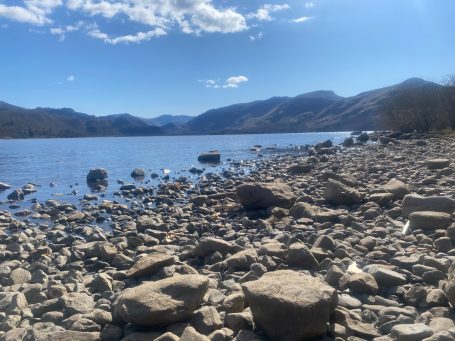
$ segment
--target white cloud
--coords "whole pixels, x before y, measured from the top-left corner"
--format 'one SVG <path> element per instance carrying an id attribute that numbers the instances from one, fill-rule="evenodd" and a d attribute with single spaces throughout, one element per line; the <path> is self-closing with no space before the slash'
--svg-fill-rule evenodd
<path id="1" fill-rule="evenodd" d="M 199 82 L 203 82 L 207 88 L 238 88 L 241 83 L 243 83 L 248 82 L 248 78 L 242 75 L 238 75 L 240 76 L 234 76 L 227 78 L 223 85 L 219 83 L 221 82 L 214 80 L 210 79 L 206 80 L 199 81 Z"/>
<path id="2" fill-rule="evenodd" d="M 306 22 L 312 19 L 312 17 L 304 16 L 302 17 L 290 20 L 291 22 L 296 23 L 301 23 Z"/>
<path id="3" fill-rule="evenodd" d="M 254 13 L 250 13 L 247 17 L 256 19 L 260 21 L 270 21 L 274 19 L 271 15 L 271 13 L 285 10 L 290 8 L 291 7 L 287 4 L 280 4 L 282 5 L 274 4 L 265 4 Z"/>
<path id="4" fill-rule="evenodd" d="M 307 9 L 315 7 L 315 3 L 311 2 L 307 2 L 306 4 L 305 2 L 305 8 L 307 8 Z"/>
<path id="5" fill-rule="evenodd" d="M 155 29 L 150 31 L 144 32 L 139 32 L 135 34 L 126 35 L 114 37 L 112 37 L 105 33 L 100 31 L 99 29 L 95 29 L 88 32 L 88 35 L 96 39 L 104 41 L 104 42 L 112 45 L 123 44 L 138 43 L 142 41 L 146 41 L 156 37 L 162 36 L 168 34 L 160 28 Z"/>
<path id="6" fill-rule="evenodd" d="M 81 21 L 71 25 L 62 26 L 50 28 L 49 32 L 53 35 L 55 35 L 59 36 L 59 41 L 64 41 L 66 37 L 66 34 L 69 33 L 81 30 L 83 28 L 87 29 L 89 27 L 94 26 Z"/>
<path id="7" fill-rule="evenodd" d="M 11 20 L 40 26 L 52 23 L 52 20 L 47 16 L 57 7 L 62 5 L 62 0 L 23 0 L 24 6 L 8 6 L 0 3 L 0 17 L 5 17 Z"/>
<path id="8" fill-rule="evenodd" d="M 263 33 L 262 31 L 260 32 L 255 35 L 253 34 L 254 35 L 249 35 L 249 39 L 252 41 L 261 40 L 263 37 Z"/>
<path id="9" fill-rule="evenodd" d="M 74 75 L 71 75 L 67 77 L 67 81 L 70 82 L 76 81 L 74 80 L 76 79 Z"/>
<path id="10" fill-rule="evenodd" d="M 168 31 L 174 26 L 178 26 L 184 33 L 193 33 L 198 34 L 203 32 L 212 33 L 228 33 L 244 31 L 248 28 L 245 17 L 232 8 L 221 9 L 216 7 L 211 0 L 182 0 L 178 1 L 172 0 L 120 0 L 113 2 L 103 0 L 99 1 L 91 0 L 68 0 L 67 7 L 72 10 L 78 10 L 86 13 L 91 16 L 95 16 L 99 15 L 109 19 L 120 15 L 125 16 L 131 21 Z"/>

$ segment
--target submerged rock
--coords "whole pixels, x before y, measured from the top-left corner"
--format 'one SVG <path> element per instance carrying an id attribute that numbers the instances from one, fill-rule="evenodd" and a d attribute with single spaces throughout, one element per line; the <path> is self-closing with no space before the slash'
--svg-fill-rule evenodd
<path id="1" fill-rule="evenodd" d="M 98 169 L 91 169 L 87 175 L 86 179 L 88 183 L 94 183 L 92 182 L 102 181 L 108 178 L 108 174 L 106 170 L 101 168 L 96 168 Z"/>
<path id="2" fill-rule="evenodd" d="M 220 152 L 216 150 L 213 150 L 208 152 L 200 154 L 198 157 L 198 161 L 200 162 L 215 163 L 219 163 L 221 160 L 221 154 Z"/>

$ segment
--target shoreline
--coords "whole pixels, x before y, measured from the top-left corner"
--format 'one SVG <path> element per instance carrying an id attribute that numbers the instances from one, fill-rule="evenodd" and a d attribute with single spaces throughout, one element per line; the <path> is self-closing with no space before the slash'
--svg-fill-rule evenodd
<path id="1" fill-rule="evenodd" d="M 50 227 L 27 219 L 16 219 L 11 212 L 0 210 L 0 340 L 176 340 L 262 340 L 287 337 L 291 340 L 319 336 L 345 340 L 351 335 L 367 340 L 422 339 L 445 332 L 455 338 L 455 315 L 449 304 L 455 304 L 455 272 L 450 267 L 455 257 L 455 163 L 455 137 L 445 136 L 402 139 L 378 133 L 370 135 L 379 142 L 346 147 L 325 142 L 308 149 L 308 156 L 282 155 L 254 160 L 256 168 L 244 176 L 230 172 L 207 175 L 196 184 L 174 181 L 161 184 L 155 192 L 137 186 L 124 191 L 125 203 L 87 201 L 78 207 L 51 200 L 33 205 L 31 213 L 49 216 Z M 113 223 L 111 232 L 90 225 L 102 224 L 107 218 Z M 417 196 L 438 196 L 443 204 L 430 203 Z"/>

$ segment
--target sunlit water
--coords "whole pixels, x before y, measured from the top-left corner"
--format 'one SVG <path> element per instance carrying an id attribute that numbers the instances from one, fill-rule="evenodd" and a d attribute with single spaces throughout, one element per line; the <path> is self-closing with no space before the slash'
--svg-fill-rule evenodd
<path id="1" fill-rule="evenodd" d="M 12 188 L 0 193 L 0 201 L 4 201 L 13 188 L 19 188 L 28 183 L 39 185 L 37 192 L 26 196 L 25 203 L 31 199 L 45 200 L 51 198 L 63 201 L 76 202 L 86 193 L 91 192 L 86 183 L 86 175 L 91 168 L 99 167 L 107 169 L 109 176 L 109 193 L 119 188 L 117 180 L 122 179 L 129 183 L 134 183 L 129 174 L 135 168 L 143 168 L 146 172 L 146 180 L 151 180 L 151 173 L 163 174 L 163 169 L 169 169 L 171 179 L 183 176 L 195 178 L 188 170 L 193 166 L 200 168 L 207 168 L 206 172 L 218 172 L 229 167 L 229 160 L 247 160 L 257 158 L 260 153 L 265 158 L 284 149 L 317 143 L 330 138 L 335 144 L 342 142 L 350 133 L 334 133 L 271 134 L 206 136 L 174 136 L 103 138 L 0 140 L 0 181 L 10 184 Z M 214 166 L 198 164 L 197 158 L 200 153 L 214 149 L 220 150 L 222 156 L 220 165 Z M 253 145 L 260 145 L 264 147 L 259 153 L 250 150 Z M 77 191 L 77 195 L 72 194 L 73 189 Z M 271 146 L 277 149 L 265 149 Z M 51 188 L 50 183 L 56 184 Z"/>

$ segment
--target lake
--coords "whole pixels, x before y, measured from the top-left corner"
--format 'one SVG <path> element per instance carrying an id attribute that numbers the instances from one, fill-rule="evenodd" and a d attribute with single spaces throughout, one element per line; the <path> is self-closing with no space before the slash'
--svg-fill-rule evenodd
<path id="1" fill-rule="evenodd" d="M 229 159 L 238 161 L 258 158 L 260 153 L 264 158 L 283 150 L 309 144 L 314 144 L 330 138 L 335 144 L 341 142 L 351 134 L 347 132 L 330 133 L 268 134 L 242 135 L 126 137 L 96 138 L 40 139 L 14 140 L 0 140 L 0 182 L 9 183 L 13 188 L 20 188 L 29 182 L 38 185 L 38 191 L 27 196 L 25 201 L 35 198 L 42 200 L 53 198 L 63 201 L 76 202 L 86 193 L 91 192 L 86 183 L 86 175 L 91 168 L 105 168 L 109 175 L 109 193 L 119 188 L 117 180 L 122 179 L 129 183 L 135 183 L 129 175 L 134 168 L 143 168 L 146 172 L 146 180 L 151 180 L 151 173 L 164 174 L 162 169 L 168 169 L 170 178 L 182 176 L 195 177 L 187 171 L 192 167 L 205 168 L 207 172 L 217 172 L 228 167 Z M 197 158 L 200 153 L 214 149 L 220 150 L 222 156 L 220 165 L 214 166 L 199 164 Z M 11 190 L 0 192 L 0 201 L 4 201 Z M 253 145 L 260 145 L 264 147 L 259 153 L 251 151 Z M 78 191 L 78 195 L 71 194 L 73 190 Z M 265 149 L 271 146 L 275 149 Z"/>

